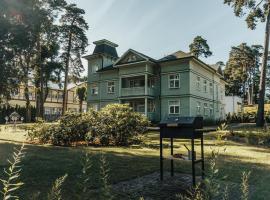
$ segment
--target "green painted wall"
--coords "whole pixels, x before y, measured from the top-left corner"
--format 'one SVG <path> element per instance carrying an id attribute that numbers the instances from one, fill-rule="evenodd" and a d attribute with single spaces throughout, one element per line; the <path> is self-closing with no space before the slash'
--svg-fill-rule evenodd
<path id="1" fill-rule="evenodd" d="M 146 73 L 150 77 L 155 77 L 155 82 L 154 93 L 150 93 L 153 95 L 155 104 L 155 113 L 149 113 L 154 122 L 169 116 L 169 101 L 176 100 L 180 100 L 180 116 L 196 116 L 200 115 L 209 119 L 218 119 L 223 116 L 222 107 L 224 106 L 225 84 L 215 72 L 203 64 L 193 59 L 188 58 L 184 59 L 156 64 L 149 62 L 141 62 L 120 66 L 115 70 L 111 70 L 100 73 L 93 73 L 91 68 L 95 65 L 101 65 L 102 61 L 101 57 L 93 57 L 88 60 L 89 69 L 88 80 L 88 104 L 89 106 L 98 104 L 99 109 L 110 103 L 119 103 L 121 98 L 120 98 L 119 94 L 121 94 L 120 87 L 120 78 L 141 76 L 144 77 Z M 169 74 L 180 74 L 180 88 L 169 88 Z M 108 94 L 107 89 L 107 85 L 108 81 L 115 81 L 115 94 Z M 94 83 L 97 85 L 99 90 L 98 95 L 91 95 L 91 89 Z M 122 99 L 145 98 L 144 94 L 140 96 L 128 96 Z M 209 108 L 206 116 L 204 112 L 204 104 L 206 103 Z M 198 102 L 201 102 L 201 114 L 197 111 Z M 213 105 L 213 113 L 210 117 L 209 105 Z M 197 77 L 200 77 L 200 89 L 197 88 Z M 204 81 L 206 81 L 207 88 L 206 93 L 204 90 Z M 210 83 L 212 83 L 213 91 L 210 93 Z M 107 58 L 106 62 L 107 66 L 111 61 Z"/>

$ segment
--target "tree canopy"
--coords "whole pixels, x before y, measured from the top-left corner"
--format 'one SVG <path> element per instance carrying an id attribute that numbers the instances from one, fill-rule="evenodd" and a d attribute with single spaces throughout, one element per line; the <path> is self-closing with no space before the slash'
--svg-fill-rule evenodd
<path id="1" fill-rule="evenodd" d="M 265 121 L 264 114 L 264 106 L 266 83 L 266 76 L 267 62 L 269 45 L 270 23 L 270 1 L 268 0 L 224 0 L 224 4 L 226 4 L 232 7 L 236 16 L 241 17 L 245 16 L 246 17 L 246 21 L 248 28 L 254 30 L 259 22 L 265 22 L 264 45 L 263 58 L 260 77 L 259 92 L 258 108 L 257 117 L 257 123 L 256 121 L 257 126 L 263 126 Z"/>
<path id="2" fill-rule="evenodd" d="M 189 47 L 191 54 L 198 58 L 198 57 L 203 56 L 206 58 L 212 55 L 212 51 L 211 53 L 210 48 L 208 44 L 207 45 L 207 40 L 206 40 L 200 36 L 196 36 L 193 41 L 189 46 Z"/>

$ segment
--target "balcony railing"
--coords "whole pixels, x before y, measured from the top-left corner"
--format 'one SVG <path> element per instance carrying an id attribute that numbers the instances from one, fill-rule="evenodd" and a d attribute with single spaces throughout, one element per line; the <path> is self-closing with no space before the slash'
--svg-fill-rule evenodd
<path id="1" fill-rule="evenodd" d="M 133 87 L 131 88 L 122 88 L 121 91 L 121 96 L 134 96 L 145 95 L 145 87 Z M 154 88 L 148 88 L 147 93 L 147 95 L 154 95 Z"/>

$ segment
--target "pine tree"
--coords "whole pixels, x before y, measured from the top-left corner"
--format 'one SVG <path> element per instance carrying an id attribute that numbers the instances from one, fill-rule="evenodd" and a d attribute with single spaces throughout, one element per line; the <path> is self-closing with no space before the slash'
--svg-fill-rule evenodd
<path id="1" fill-rule="evenodd" d="M 196 36 L 193 41 L 189 46 L 191 54 L 198 58 L 198 57 L 203 56 L 206 58 L 212 55 L 212 51 L 211 53 L 208 43 L 207 45 L 207 40 L 206 40 L 200 36 Z"/>
<path id="2" fill-rule="evenodd" d="M 84 19 L 83 15 L 86 14 L 84 10 L 77 7 L 76 4 L 69 4 L 65 6 L 64 13 L 61 17 L 60 22 L 60 29 L 62 34 L 61 37 L 61 42 L 63 46 L 63 52 L 62 57 L 64 65 L 64 90 L 63 99 L 62 114 L 66 113 L 67 107 L 67 89 L 69 78 L 78 79 L 80 74 L 83 70 L 83 66 L 81 60 L 81 56 L 85 53 L 85 49 L 88 44 L 88 40 L 85 33 L 88 29 L 88 25 Z"/>
<path id="3" fill-rule="evenodd" d="M 81 88 L 77 88 L 76 92 L 79 100 L 79 104 L 80 106 L 79 111 L 82 112 L 82 105 L 84 100 L 86 100 L 86 88 L 84 87 L 79 87 Z"/>
<path id="4" fill-rule="evenodd" d="M 266 77 L 267 61 L 269 45 L 270 22 L 270 1 L 268 0 L 224 0 L 224 4 L 226 4 L 230 6 L 234 9 L 234 14 L 238 17 L 246 16 L 246 22 L 249 28 L 253 30 L 255 29 L 260 20 L 262 22 L 266 22 L 265 25 L 264 45 L 263 58 L 261 70 L 259 90 L 258 108 L 257 117 L 257 123 L 256 121 L 257 126 L 263 127 L 265 121 L 264 118 L 264 103 L 265 97 Z"/>

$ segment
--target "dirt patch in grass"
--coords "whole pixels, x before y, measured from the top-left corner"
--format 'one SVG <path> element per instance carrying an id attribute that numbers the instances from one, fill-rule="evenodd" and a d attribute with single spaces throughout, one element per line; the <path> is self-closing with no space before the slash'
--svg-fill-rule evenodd
<path id="1" fill-rule="evenodd" d="M 164 180 L 160 182 L 160 175 L 158 171 L 153 173 L 127 181 L 120 182 L 112 186 L 114 193 L 117 194 L 118 198 L 121 198 L 122 195 L 129 196 L 130 199 L 137 199 L 142 196 L 146 200 L 154 200 L 165 199 L 172 200 L 177 199 L 176 196 L 178 194 L 183 194 L 189 189 L 192 184 L 192 178 L 190 175 L 178 173 L 175 173 L 173 177 L 171 177 L 169 172 L 164 172 Z"/>

